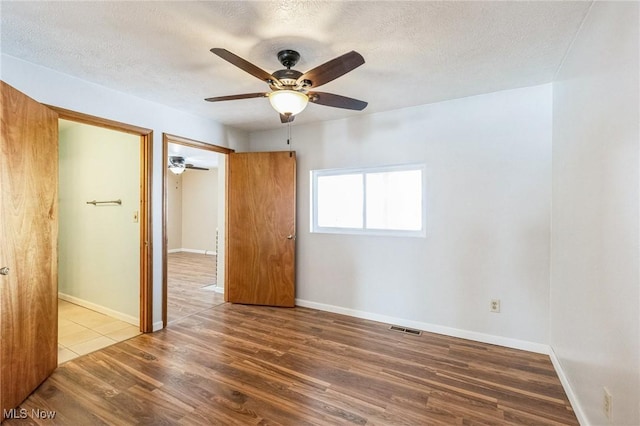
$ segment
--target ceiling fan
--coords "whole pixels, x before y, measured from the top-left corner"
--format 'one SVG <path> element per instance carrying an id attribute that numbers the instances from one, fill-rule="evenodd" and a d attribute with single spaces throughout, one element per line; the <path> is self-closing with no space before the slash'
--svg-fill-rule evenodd
<path id="1" fill-rule="evenodd" d="M 308 102 L 326 106 L 355 110 L 362 110 L 367 106 L 367 102 L 339 95 L 322 92 L 310 91 L 339 77 L 351 71 L 364 63 L 364 59 L 359 53 L 352 51 L 335 58 L 304 73 L 290 68 L 300 60 L 300 54 L 293 50 L 281 50 L 277 55 L 279 61 L 286 68 L 274 72 L 270 74 L 253 64 L 223 48 L 213 48 L 209 51 L 268 84 L 272 92 L 263 92 L 224 96 L 205 98 L 206 101 L 213 102 L 253 98 L 268 97 L 272 106 L 280 115 L 281 123 L 288 123 L 293 121 L 295 115 L 304 110 Z"/>
<path id="2" fill-rule="evenodd" d="M 209 170 L 208 168 L 198 167 L 191 164 L 186 163 L 184 157 L 178 156 L 169 156 L 169 162 L 168 166 L 169 170 L 176 174 L 182 174 L 186 169 L 197 170 Z"/>

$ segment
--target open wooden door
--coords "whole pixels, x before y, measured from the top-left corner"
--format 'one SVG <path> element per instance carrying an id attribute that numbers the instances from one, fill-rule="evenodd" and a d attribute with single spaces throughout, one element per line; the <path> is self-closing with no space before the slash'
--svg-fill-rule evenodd
<path id="1" fill-rule="evenodd" d="M 296 195 L 296 158 L 294 152 L 256 152 L 252 153 L 229 153 L 228 174 L 227 237 L 228 247 L 226 262 L 227 278 L 225 288 L 226 301 L 236 303 L 290 307 L 295 306 L 295 217 Z"/>
<path id="2" fill-rule="evenodd" d="M 0 151 L 0 294 L 0 402 L 3 418 L 16 416 L 14 408 L 51 374 L 57 365 L 57 292 L 58 172 L 58 115 L 5 83 L 0 81 L 2 104 Z"/>

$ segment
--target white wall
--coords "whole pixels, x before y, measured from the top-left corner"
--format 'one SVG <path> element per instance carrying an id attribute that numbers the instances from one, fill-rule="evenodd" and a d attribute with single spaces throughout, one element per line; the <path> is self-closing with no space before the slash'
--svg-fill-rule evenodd
<path id="1" fill-rule="evenodd" d="M 571 388 L 584 424 L 607 424 L 603 409 L 603 387 L 607 387 L 613 396 L 613 414 L 611 425 L 640 425 L 640 338 L 639 179 L 639 26 L 637 2 L 595 2 L 560 71 L 553 89 L 553 197 L 550 343 Z"/>
<path id="2" fill-rule="evenodd" d="M 162 210 L 162 132 L 180 136 L 242 151 L 248 144 L 248 133 L 224 126 L 211 119 L 193 115 L 82 80 L 3 54 L 1 56 L 0 79 L 40 102 L 100 117 L 154 130 L 153 141 L 152 215 L 153 284 L 153 315 L 154 327 L 161 327 L 162 293 Z"/>
<path id="3" fill-rule="evenodd" d="M 170 251 L 178 251 L 183 247 L 182 242 L 182 174 L 175 174 L 167 171 L 167 223 L 166 227 L 167 237 L 167 249 Z"/>
<path id="4" fill-rule="evenodd" d="M 182 175 L 182 248 L 187 249 L 212 253 L 216 251 L 216 230 L 218 226 L 218 170 L 214 168 L 207 171 L 187 170 Z"/>
<path id="5" fill-rule="evenodd" d="M 92 307 L 106 308 L 106 312 L 119 313 L 121 318 L 139 325 L 140 242 L 140 224 L 134 221 L 134 213 L 139 212 L 140 188 L 140 138 L 134 135 L 81 124 L 75 124 L 59 133 L 59 162 L 59 267 L 58 282 L 60 295 L 73 298 L 68 300 L 87 304 Z M 96 206 L 85 204 L 91 200 L 112 200 L 121 199 L 122 204 Z"/>
<path id="6" fill-rule="evenodd" d="M 551 197 L 551 84 L 393 111 L 322 123 L 292 126 L 292 148 L 298 156 L 297 293 L 298 303 L 378 319 L 545 352 L 548 335 L 550 201 Z M 427 172 L 427 238 L 410 238 L 315 234 L 309 232 L 309 170 L 317 169 L 410 163 L 425 162 Z M 252 151 L 287 150 L 285 126 L 280 130 L 251 133 L 250 147 Z M 502 312 L 498 314 L 488 312 L 491 298 L 502 299 Z"/>

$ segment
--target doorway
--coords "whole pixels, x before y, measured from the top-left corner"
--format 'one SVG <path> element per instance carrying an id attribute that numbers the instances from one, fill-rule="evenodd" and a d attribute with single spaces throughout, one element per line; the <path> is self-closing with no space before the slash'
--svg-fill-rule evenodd
<path id="1" fill-rule="evenodd" d="M 58 358 L 61 363 L 140 334 L 139 292 L 140 282 L 140 234 L 139 211 L 140 189 L 140 137 L 128 133 L 61 119 L 59 123 L 58 141 L 59 149 L 59 170 L 58 295 Z"/>
<path id="2" fill-rule="evenodd" d="M 61 108 L 55 106 L 47 105 L 48 108 L 54 110 L 58 115 L 59 123 L 65 121 L 72 125 L 80 124 L 91 126 L 98 129 L 107 129 L 130 135 L 139 141 L 137 155 L 138 168 L 137 175 L 130 178 L 139 183 L 136 200 L 131 200 L 126 206 L 122 204 L 118 207 L 129 207 L 127 217 L 132 223 L 137 219 L 137 238 L 135 238 L 137 250 L 136 260 L 138 265 L 138 283 L 133 303 L 138 305 L 138 309 L 135 318 L 117 318 L 120 320 L 127 319 L 131 322 L 137 322 L 139 332 L 153 332 L 152 315 L 152 262 L 151 249 L 152 245 L 151 230 L 151 185 L 152 169 L 151 165 L 153 132 L 149 129 L 139 127 Z M 112 199 L 98 199 L 98 194 L 96 197 L 82 201 L 84 204 L 88 201 L 117 201 L 117 196 Z M 119 166 L 117 158 L 111 158 L 113 168 L 117 170 Z M 91 204 L 84 207 L 98 208 L 98 204 Z M 100 248 L 100 241 L 95 242 Z M 137 211 L 137 218 L 133 217 Z M 112 207 L 114 204 L 106 203 Z"/>
<path id="3" fill-rule="evenodd" d="M 224 302 L 225 223 L 226 173 L 227 154 L 233 150 L 164 133 L 163 154 L 164 162 L 163 223 L 163 326 Z"/>

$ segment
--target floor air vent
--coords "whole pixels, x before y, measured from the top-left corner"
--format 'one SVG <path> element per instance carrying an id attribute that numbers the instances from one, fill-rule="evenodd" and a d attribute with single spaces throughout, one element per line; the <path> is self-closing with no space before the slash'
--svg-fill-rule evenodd
<path id="1" fill-rule="evenodd" d="M 414 329 L 407 328 L 398 326 L 393 326 L 392 324 L 389 329 L 393 331 L 403 332 L 403 333 L 420 336 L 422 333 L 421 331 Z"/>

